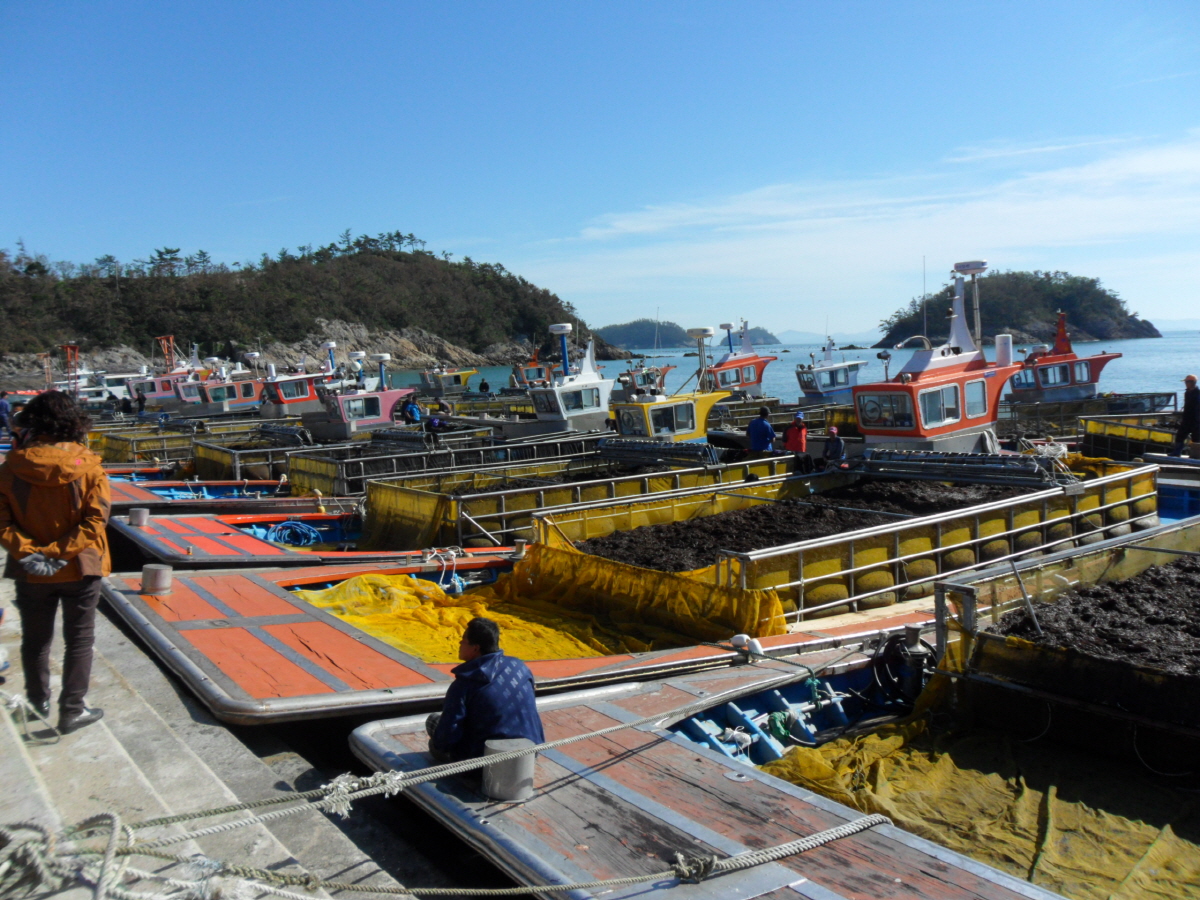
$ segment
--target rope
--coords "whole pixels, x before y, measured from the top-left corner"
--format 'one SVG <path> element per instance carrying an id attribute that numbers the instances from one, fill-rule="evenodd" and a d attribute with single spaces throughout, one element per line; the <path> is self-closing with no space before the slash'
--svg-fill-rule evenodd
<path id="1" fill-rule="evenodd" d="M 808 851 L 877 826 L 893 824 L 887 816 L 874 814 L 774 847 L 744 852 L 724 859 L 712 855 L 689 857 L 676 852 L 674 864 L 668 869 L 643 875 L 565 884 L 530 885 L 507 888 L 467 888 L 373 887 L 352 883 L 322 880 L 311 875 L 292 875 L 246 866 L 231 865 L 203 857 L 190 857 L 131 848 L 117 850 L 117 855 L 130 856 L 137 855 L 192 866 L 202 873 L 201 884 L 218 876 L 234 877 L 257 882 L 253 887 L 290 900 L 311 900 L 311 895 L 306 897 L 277 887 L 302 887 L 309 891 L 323 889 L 332 892 L 342 891 L 386 895 L 489 897 L 525 896 L 532 893 L 558 893 L 579 890 L 608 889 L 675 878 L 680 883 L 699 883 L 706 879 L 771 863 Z M 197 887 L 197 882 L 187 882 L 167 876 L 135 869 L 127 869 L 128 874 L 142 879 L 160 881 L 174 887 Z"/>
<path id="2" fill-rule="evenodd" d="M 11 694 L 0 689 L 0 697 L 4 706 L 10 713 L 22 730 L 23 737 L 26 742 L 37 744 L 57 744 L 61 739 L 61 735 L 57 728 L 34 706 L 24 696 Z M 30 713 L 44 724 L 53 734 L 49 737 L 38 737 L 32 734 L 29 729 L 30 721 Z"/>

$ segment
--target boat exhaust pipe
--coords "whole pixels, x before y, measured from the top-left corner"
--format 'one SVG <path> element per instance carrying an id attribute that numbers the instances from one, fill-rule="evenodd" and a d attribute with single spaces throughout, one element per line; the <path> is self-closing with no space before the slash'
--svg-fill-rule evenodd
<path id="1" fill-rule="evenodd" d="M 568 346 L 568 336 L 572 331 L 572 325 L 568 323 L 562 324 L 553 324 L 549 326 L 550 333 L 559 337 L 563 364 L 563 370 L 564 378 L 570 374 L 570 368 Z"/>
<path id="2" fill-rule="evenodd" d="M 266 367 L 267 374 L 267 378 L 272 380 L 276 378 L 276 366 L 272 363 L 268 363 Z"/>

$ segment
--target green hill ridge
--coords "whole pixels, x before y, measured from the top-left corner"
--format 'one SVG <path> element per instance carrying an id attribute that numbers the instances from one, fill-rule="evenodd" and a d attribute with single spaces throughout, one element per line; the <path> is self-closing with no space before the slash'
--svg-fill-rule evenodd
<path id="1" fill-rule="evenodd" d="M 685 329 L 673 322 L 652 320 L 647 318 L 642 318 L 627 323 L 610 325 L 594 329 L 595 333 L 614 346 L 626 349 L 650 349 L 656 347 L 667 348 L 694 347 L 694 340 L 687 336 Z M 754 327 L 749 331 L 752 344 L 772 344 L 779 343 L 779 339 L 764 328 Z M 723 333 L 719 331 L 717 337 L 723 337 Z"/>
<path id="2" fill-rule="evenodd" d="M 372 330 L 419 329 L 477 353 L 493 345 L 524 339 L 551 351 L 549 324 L 572 321 L 579 341 L 592 334 L 570 303 L 496 264 L 428 252 L 423 241 L 399 231 L 352 239 L 348 230 L 338 241 L 319 248 L 307 246 L 263 256 L 255 263 L 215 264 L 204 251 L 185 256 L 177 248 L 159 248 L 147 259 L 123 265 L 109 255 L 90 264 L 52 263 L 45 257 L 30 255 L 21 244 L 15 254 L 0 249 L 0 302 L 6 327 L 0 331 L 0 353 L 34 353 L 74 339 L 86 350 L 123 345 L 147 349 L 157 335 L 175 334 L 181 347 L 192 341 L 207 347 L 250 347 L 262 343 L 299 341 L 316 331 L 318 318 L 356 323 Z M 607 345 L 598 341 L 598 355 L 611 358 Z"/>

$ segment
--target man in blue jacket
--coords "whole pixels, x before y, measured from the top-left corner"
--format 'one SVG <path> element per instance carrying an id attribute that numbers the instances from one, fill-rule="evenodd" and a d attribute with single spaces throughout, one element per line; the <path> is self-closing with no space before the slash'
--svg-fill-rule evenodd
<path id="1" fill-rule="evenodd" d="M 769 419 L 770 413 L 768 407 L 760 407 L 758 418 L 751 421 L 746 427 L 746 431 L 750 444 L 750 451 L 758 453 L 767 453 L 771 451 L 773 443 L 776 438 L 776 434 Z"/>
<path id="2" fill-rule="evenodd" d="M 505 655 L 499 648 L 499 626 L 489 618 L 476 617 L 469 622 L 460 643 L 459 656 L 465 662 L 452 670 L 455 678 L 446 695 L 442 713 L 430 715 L 426 725 L 430 738 L 430 752 L 439 761 L 455 761 L 483 756 L 485 741 L 493 739 L 527 738 L 536 743 L 544 742 L 543 728 L 536 708 L 532 673 L 522 661 Z"/>

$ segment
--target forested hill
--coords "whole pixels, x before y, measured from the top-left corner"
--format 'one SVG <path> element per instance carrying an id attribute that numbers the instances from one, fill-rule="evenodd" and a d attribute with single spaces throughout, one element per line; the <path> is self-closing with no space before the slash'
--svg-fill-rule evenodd
<path id="1" fill-rule="evenodd" d="M 1130 312 L 1117 294 L 1102 287 L 1099 279 L 1073 275 L 1063 272 L 1021 272 L 1006 271 L 989 273 L 978 280 L 982 328 L 987 342 L 996 333 L 1011 333 L 1017 343 L 1049 342 L 1054 339 L 1058 309 L 1066 313 L 1068 328 L 1074 341 L 1109 340 L 1162 336 L 1151 323 Z M 890 347 L 912 336 L 924 333 L 924 317 L 921 300 L 915 299 L 880 324 L 885 336 L 876 347 Z M 953 300 L 953 286 L 946 286 L 938 293 L 929 296 L 927 303 L 929 337 L 936 342 L 948 336 L 948 312 Z M 972 290 L 969 280 L 966 285 L 968 318 L 972 321 Z"/>
<path id="2" fill-rule="evenodd" d="M 86 349 L 123 345 L 147 349 L 155 336 L 174 334 L 179 344 L 249 347 L 274 341 L 295 342 L 316 331 L 317 318 L 363 324 L 369 329 L 420 328 L 477 353 L 492 345 L 523 337 L 550 348 L 548 325 L 571 321 L 584 338 L 590 333 L 568 302 L 495 264 L 433 255 L 417 237 L 396 232 L 352 239 L 347 231 L 339 241 L 316 249 L 309 246 L 233 266 L 214 263 L 205 252 L 184 256 L 179 249 L 162 248 L 146 259 L 123 264 L 109 255 L 89 264 L 53 263 L 20 247 L 16 253 L 0 251 L 0 300 L 5 328 L 0 329 L 0 353 L 37 352 L 73 339 Z"/>
<path id="3" fill-rule="evenodd" d="M 623 348 L 651 349 L 656 346 L 667 348 L 694 346 L 694 340 L 688 337 L 685 329 L 673 322 L 658 322 L 644 317 L 628 323 L 612 325 L 596 328 L 595 332 L 612 345 Z M 780 341 L 766 329 L 756 327 L 749 330 L 752 343 L 759 344 L 774 344 Z"/>

